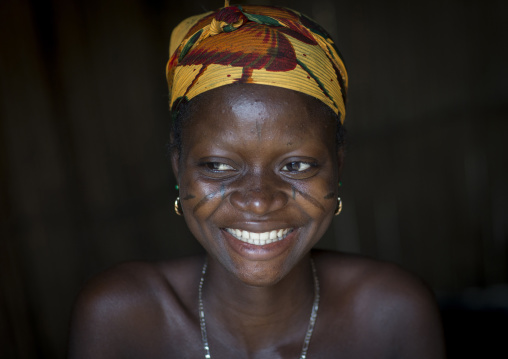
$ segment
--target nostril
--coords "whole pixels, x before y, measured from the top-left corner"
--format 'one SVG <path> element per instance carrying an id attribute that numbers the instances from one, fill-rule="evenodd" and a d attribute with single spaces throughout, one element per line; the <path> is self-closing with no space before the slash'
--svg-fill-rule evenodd
<path id="1" fill-rule="evenodd" d="M 279 209 L 285 206 L 287 202 L 287 197 L 284 193 L 279 191 L 275 192 L 271 192 L 257 188 L 252 190 L 242 191 L 235 191 L 230 196 L 230 203 L 236 208 L 242 211 L 251 212 L 257 214 L 265 214 Z"/>

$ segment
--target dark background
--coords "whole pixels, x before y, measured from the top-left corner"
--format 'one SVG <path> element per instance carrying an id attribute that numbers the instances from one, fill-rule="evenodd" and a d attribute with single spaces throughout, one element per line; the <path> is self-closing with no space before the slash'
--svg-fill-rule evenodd
<path id="1" fill-rule="evenodd" d="M 168 93 L 164 75 L 171 29 L 183 18 L 222 6 L 222 1 L 102 0 L 0 0 L 0 358 L 64 358 L 71 303 L 85 280 L 116 263 L 128 260 L 160 260 L 192 253 L 201 250 L 172 208 L 176 193 L 165 150 L 169 130 Z M 307 13 L 329 30 L 345 57 L 351 79 L 346 124 L 350 137 L 341 193 L 345 207 L 319 246 L 361 253 L 397 263 L 423 277 L 435 290 L 442 309 L 450 357 L 506 358 L 508 331 L 508 106 L 507 1 L 475 1 L 283 0 L 275 2 Z"/>

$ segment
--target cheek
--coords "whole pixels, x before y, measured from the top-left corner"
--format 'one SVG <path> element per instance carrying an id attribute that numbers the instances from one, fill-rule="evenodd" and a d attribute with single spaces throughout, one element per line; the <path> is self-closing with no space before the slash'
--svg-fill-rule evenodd
<path id="1" fill-rule="evenodd" d="M 204 219 L 208 217 L 219 205 L 225 196 L 226 188 L 224 184 L 200 181 L 193 176 L 185 176 L 185 173 L 182 177 L 182 181 L 180 187 L 180 195 L 182 206 L 184 213 L 187 217 L 194 217 Z"/>
<path id="2" fill-rule="evenodd" d="M 210 240 L 214 235 L 214 231 L 211 231 L 211 226 L 207 225 L 209 219 L 220 205 L 221 199 L 221 186 L 214 184 L 200 182 L 188 177 L 182 176 L 182 181 L 180 187 L 180 197 L 185 221 L 191 232 L 201 245 L 209 252 L 213 251 L 214 242 L 216 245 L 219 241 Z"/>
<path id="3" fill-rule="evenodd" d="M 302 208 L 312 217 L 326 216 L 331 212 L 333 213 L 336 208 L 338 192 L 338 186 L 333 175 L 330 176 L 325 175 L 321 176 L 317 176 L 307 181 L 297 181 L 293 184 L 292 191 L 293 199 L 299 203 Z"/>

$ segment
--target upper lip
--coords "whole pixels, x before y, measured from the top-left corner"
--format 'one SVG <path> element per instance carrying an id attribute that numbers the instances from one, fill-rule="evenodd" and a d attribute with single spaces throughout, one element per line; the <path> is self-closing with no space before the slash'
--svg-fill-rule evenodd
<path id="1" fill-rule="evenodd" d="M 293 229 L 287 228 L 285 229 L 281 229 L 258 233 L 254 232 L 250 232 L 245 230 L 233 229 L 226 229 L 226 232 L 228 232 L 236 238 L 249 243 L 259 245 L 263 245 L 271 243 L 275 241 L 279 241 L 292 232 Z"/>
<path id="2" fill-rule="evenodd" d="M 288 223 L 276 222 L 238 222 L 234 223 L 221 227 L 224 228 L 244 230 L 249 232 L 260 233 L 269 232 L 274 230 L 289 229 L 293 229 L 297 227 Z"/>

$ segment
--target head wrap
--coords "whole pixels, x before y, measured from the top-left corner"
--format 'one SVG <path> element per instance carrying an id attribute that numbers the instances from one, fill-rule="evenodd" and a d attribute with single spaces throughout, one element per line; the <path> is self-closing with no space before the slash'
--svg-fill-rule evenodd
<path id="1" fill-rule="evenodd" d="M 275 86 L 293 90 L 315 97 L 331 108 L 338 115 L 342 124 L 345 116 L 345 102 L 348 83 L 347 73 L 343 62 L 330 37 L 318 24 L 299 12 L 285 8 L 266 6 L 229 6 L 228 0 L 225 7 L 216 11 L 190 17 L 181 23 L 173 30 L 170 46 L 170 58 L 167 64 L 166 75 L 170 91 L 170 110 L 177 112 L 179 104 L 190 100 L 200 94 L 218 87 L 234 83 L 249 83 Z"/>

